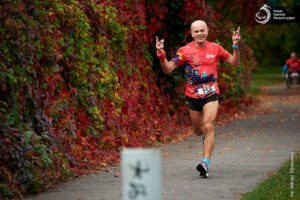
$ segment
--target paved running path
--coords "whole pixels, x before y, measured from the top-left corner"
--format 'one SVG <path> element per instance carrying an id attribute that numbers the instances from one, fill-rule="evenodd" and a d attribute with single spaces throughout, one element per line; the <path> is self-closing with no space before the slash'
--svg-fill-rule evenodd
<path id="1" fill-rule="evenodd" d="M 159 148 L 162 153 L 162 192 L 163 200 L 199 200 L 238 199 L 240 194 L 248 191 L 254 188 L 258 182 L 264 179 L 268 173 L 277 169 L 288 159 L 291 152 L 300 149 L 300 87 L 294 87 L 287 90 L 284 84 L 280 84 L 263 90 L 261 98 L 272 104 L 276 111 L 268 114 L 262 114 L 250 117 L 249 119 L 238 121 L 216 129 L 216 139 L 214 153 L 211 161 L 210 170 L 210 177 L 207 179 L 201 178 L 195 168 L 198 163 L 203 157 L 201 140 L 199 136 L 192 136 L 181 142 L 165 145 Z M 27 199 L 38 200 L 121 200 L 121 177 L 114 177 L 114 174 L 120 172 L 120 166 L 111 168 L 112 172 L 100 171 L 69 182 L 57 185 L 49 191 L 35 196 L 28 197 Z"/>

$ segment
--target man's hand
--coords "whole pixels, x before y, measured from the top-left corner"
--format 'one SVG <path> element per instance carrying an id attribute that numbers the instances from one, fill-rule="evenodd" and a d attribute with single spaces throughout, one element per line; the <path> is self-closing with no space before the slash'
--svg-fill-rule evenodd
<path id="1" fill-rule="evenodd" d="M 235 31 L 233 31 L 232 39 L 233 43 L 234 46 L 238 46 L 239 44 L 240 38 L 241 40 L 240 33 L 240 27 L 237 27 L 239 28 Z"/>
<path id="2" fill-rule="evenodd" d="M 238 47 L 240 39 L 241 39 L 240 34 L 240 27 L 237 27 L 239 28 L 235 31 L 233 31 L 232 39 L 233 43 L 233 55 L 231 55 L 225 60 L 226 62 L 235 66 L 241 65 L 240 64 L 240 54 L 238 50 L 239 47 Z"/>
<path id="3" fill-rule="evenodd" d="M 163 52 L 164 50 L 163 51 L 164 47 L 164 40 L 163 39 L 159 41 L 158 37 L 156 35 L 156 48 L 158 52 Z"/>

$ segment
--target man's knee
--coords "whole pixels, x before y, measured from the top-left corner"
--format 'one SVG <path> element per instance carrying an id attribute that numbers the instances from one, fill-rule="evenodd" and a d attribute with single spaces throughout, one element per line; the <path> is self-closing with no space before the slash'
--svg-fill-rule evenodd
<path id="1" fill-rule="evenodd" d="M 203 135 L 205 132 L 203 127 L 195 126 L 197 127 L 193 127 L 194 131 L 196 135 Z"/>
<path id="2" fill-rule="evenodd" d="M 211 122 L 206 122 L 205 124 L 204 122 L 203 130 L 205 134 L 210 134 L 212 131 L 214 127 L 213 123 Z"/>
<path id="3" fill-rule="evenodd" d="M 199 134 L 201 135 L 205 134 L 205 131 L 203 126 L 202 126 L 198 128 Z"/>

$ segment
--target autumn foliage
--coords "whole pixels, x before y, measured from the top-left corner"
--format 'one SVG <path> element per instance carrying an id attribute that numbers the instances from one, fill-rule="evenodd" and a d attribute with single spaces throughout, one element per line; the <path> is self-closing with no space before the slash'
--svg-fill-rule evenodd
<path id="1" fill-rule="evenodd" d="M 120 150 L 125 147 L 137 147 L 154 146 L 177 137 L 188 134 L 186 127 L 185 104 L 173 95 L 167 92 L 168 88 L 181 91 L 184 86 L 182 83 L 171 86 L 166 84 L 166 79 L 151 67 L 156 58 L 151 55 L 154 34 L 162 34 L 164 38 L 168 36 L 165 19 L 168 15 L 168 5 L 171 1 L 150 1 L 134 0 L 128 1 L 106 0 L 53 0 L 15 1 L 5 0 L 0 3 L 0 120 L 0 183 L 1 196 L 8 197 L 28 192 L 33 193 L 39 191 L 49 184 L 118 161 Z M 226 102 L 233 102 L 232 97 L 241 102 L 246 100 L 240 98 L 246 94 L 250 81 L 251 69 L 255 64 L 251 50 L 246 44 L 241 43 L 241 51 L 246 51 L 241 68 L 221 67 L 220 85 Z M 208 17 L 211 31 L 210 40 L 228 41 L 223 45 L 230 45 L 231 29 L 217 29 L 223 26 L 219 22 L 222 18 L 222 13 L 212 6 L 207 5 L 204 1 L 186 1 L 180 12 L 184 28 L 193 20 L 191 16 L 198 18 Z M 192 12 L 194 6 L 198 6 L 203 12 Z M 176 47 L 171 45 L 174 53 Z"/>

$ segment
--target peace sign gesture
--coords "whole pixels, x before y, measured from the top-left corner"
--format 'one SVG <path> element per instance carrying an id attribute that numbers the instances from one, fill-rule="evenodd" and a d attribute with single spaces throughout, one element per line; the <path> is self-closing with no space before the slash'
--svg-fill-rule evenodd
<path id="1" fill-rule="evenodd" d="M 239 28 L 235 31 L 233 31 L 232 39 L 233 43 L 234 46 L 238 46 L 239 42 L 241 38 L 240 33 L 240 27 L 237 27 Z"/>

